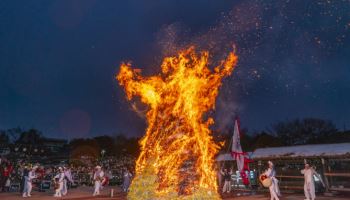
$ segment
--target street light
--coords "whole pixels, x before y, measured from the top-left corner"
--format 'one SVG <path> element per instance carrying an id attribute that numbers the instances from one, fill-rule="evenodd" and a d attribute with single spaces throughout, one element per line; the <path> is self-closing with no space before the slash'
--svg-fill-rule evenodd
<path id="1" fill-rule="evenodd" d="M 102 157 L 103 157 L 106 152 L 106 150 L 102 149 L 101 153 Z"/>

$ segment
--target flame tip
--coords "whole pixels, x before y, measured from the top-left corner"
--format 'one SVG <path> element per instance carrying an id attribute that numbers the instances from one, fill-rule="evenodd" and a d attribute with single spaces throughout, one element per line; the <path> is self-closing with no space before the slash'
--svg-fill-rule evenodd
<path id="1" fill-rule="evenodd" d="M 143 190 L 156 196 L 175 194 L 180 195 L 198 195 L 203 190 L 216 191 L 217 187 L 214 168 L 214 157 L 219 147 L 213 140 L 209 126 L 214 124 L 214 119 L 210 117 L 205 120 L 203 116 L 207 112 L 215 108 L 215 100 L 223 78 L 230 75 L 236 64 L 238 58 L 233 51 L 213 70 L 209 70 L 209 63 L 210 55 L 209 51 L 196 51 L 195 45 L 191 45 L 186 49 L 179 51 L 176 56 L 165 57 L 161 65 L 162 72 L 156 76 L 144 77 L 140 76 L 141 70 L 131 68 L 131 64 L 121 64 L 120 71 L 116 78 L 126 91 L 126 95 L 129 100 L 134 96 L 140 96 L 142 102 L 150 107 L 146 115 L 148 125 L 145 136 L 140 140 L 141 152 L 136 162 L 136 177 L 132 183 L 129 195 L 137 197 L 137 191 Z M 148 181 L 149 187 L 139 188 L 138 185 L 143 183 Z M 186 187 L 179 187 L 182 182 L 188 183 Z"/>

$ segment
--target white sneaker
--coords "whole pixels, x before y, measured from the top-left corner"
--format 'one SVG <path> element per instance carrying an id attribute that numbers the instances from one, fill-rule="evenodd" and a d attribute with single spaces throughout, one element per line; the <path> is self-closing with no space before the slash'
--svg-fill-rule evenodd
<path id="1" fill-rule="evenodd" d="M 23 198 L 27 198 L 28 196 L 24 193 L 22 196 Z"/>

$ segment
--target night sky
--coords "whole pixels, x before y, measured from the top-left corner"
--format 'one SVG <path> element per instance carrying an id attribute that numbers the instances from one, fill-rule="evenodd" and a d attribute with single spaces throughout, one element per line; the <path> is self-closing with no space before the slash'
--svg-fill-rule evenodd
<path id="1" fill-rule="evenodd" d="M 232 124 L 232 120 L 236 113 L 240 115 L 242 125 L 252 132 L 266 129 L 273 123 L 294 118 L 313 117 L 332 120 L 341 129 L 350 127 L 350 0 L 280 0 L 233 1 L 225 0 L 177 0 L 127 1 L 107 0 L 99 1 L 87 0 L 75 1 L 55 0 L 28 0 L 24 1 L 6 0 L 0 2 L 0 130 L 16 127 L 40 129 L 46 136 L 63 138 L 86 137 L 99 135 L 120 133 L 131 136 L 139 136 L 143 134 L 146 122 L 133 111 L 122 89 L 114 78 L 122 61 L 132 61 L 133 65 L 143 69 L 145 74 L 153 74 L 158 72 L 161 58 L 193 43 L 200 49 L 206 49 L 213 52 L 213 59 L 219 58 L 234 46 L 239 57 L 239 63 L 233 75 L 225 80 L 217 101 L 216 111 L 212 113 L 217 121 L 214 129 L 223 130 Z"/>

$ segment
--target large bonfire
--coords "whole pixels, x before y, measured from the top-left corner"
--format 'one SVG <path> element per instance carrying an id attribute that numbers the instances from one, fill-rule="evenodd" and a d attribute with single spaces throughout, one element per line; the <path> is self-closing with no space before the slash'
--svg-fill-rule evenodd
<path id="1" fill-rule="evenodd" d="M 139 69 L 132 69 L 130 63 L 123 63 L 116 78 L 124 88 L 129 101 L 136 96 L 140 97 L 141 101 L 149 107 L 146 114 L 148 125 L 145 135 L 140 142 L 141 152 L 136 162 L 136 175 L 131 185 L 128 195 L 128 199 L 220 199 L 217 189 L 216 173 L 214 169 L 214 157 L 218 150 L 218 145 L 214 143 L 209 126 L 213 124 L 214 119 L 205 114 L 210 110 L 214 109 L 215 101 L 222 79 L 231 74 L 237 61 L 237 57 L 232 51 L 215 67 L 211 70 L 208 65 L 209 57 L 209 51 L 196 52 L 194 46 L 179 52 L 177 56 L 164 58 L 161 68 L 161 74 L 148 77 L 142 77 Z"/>

